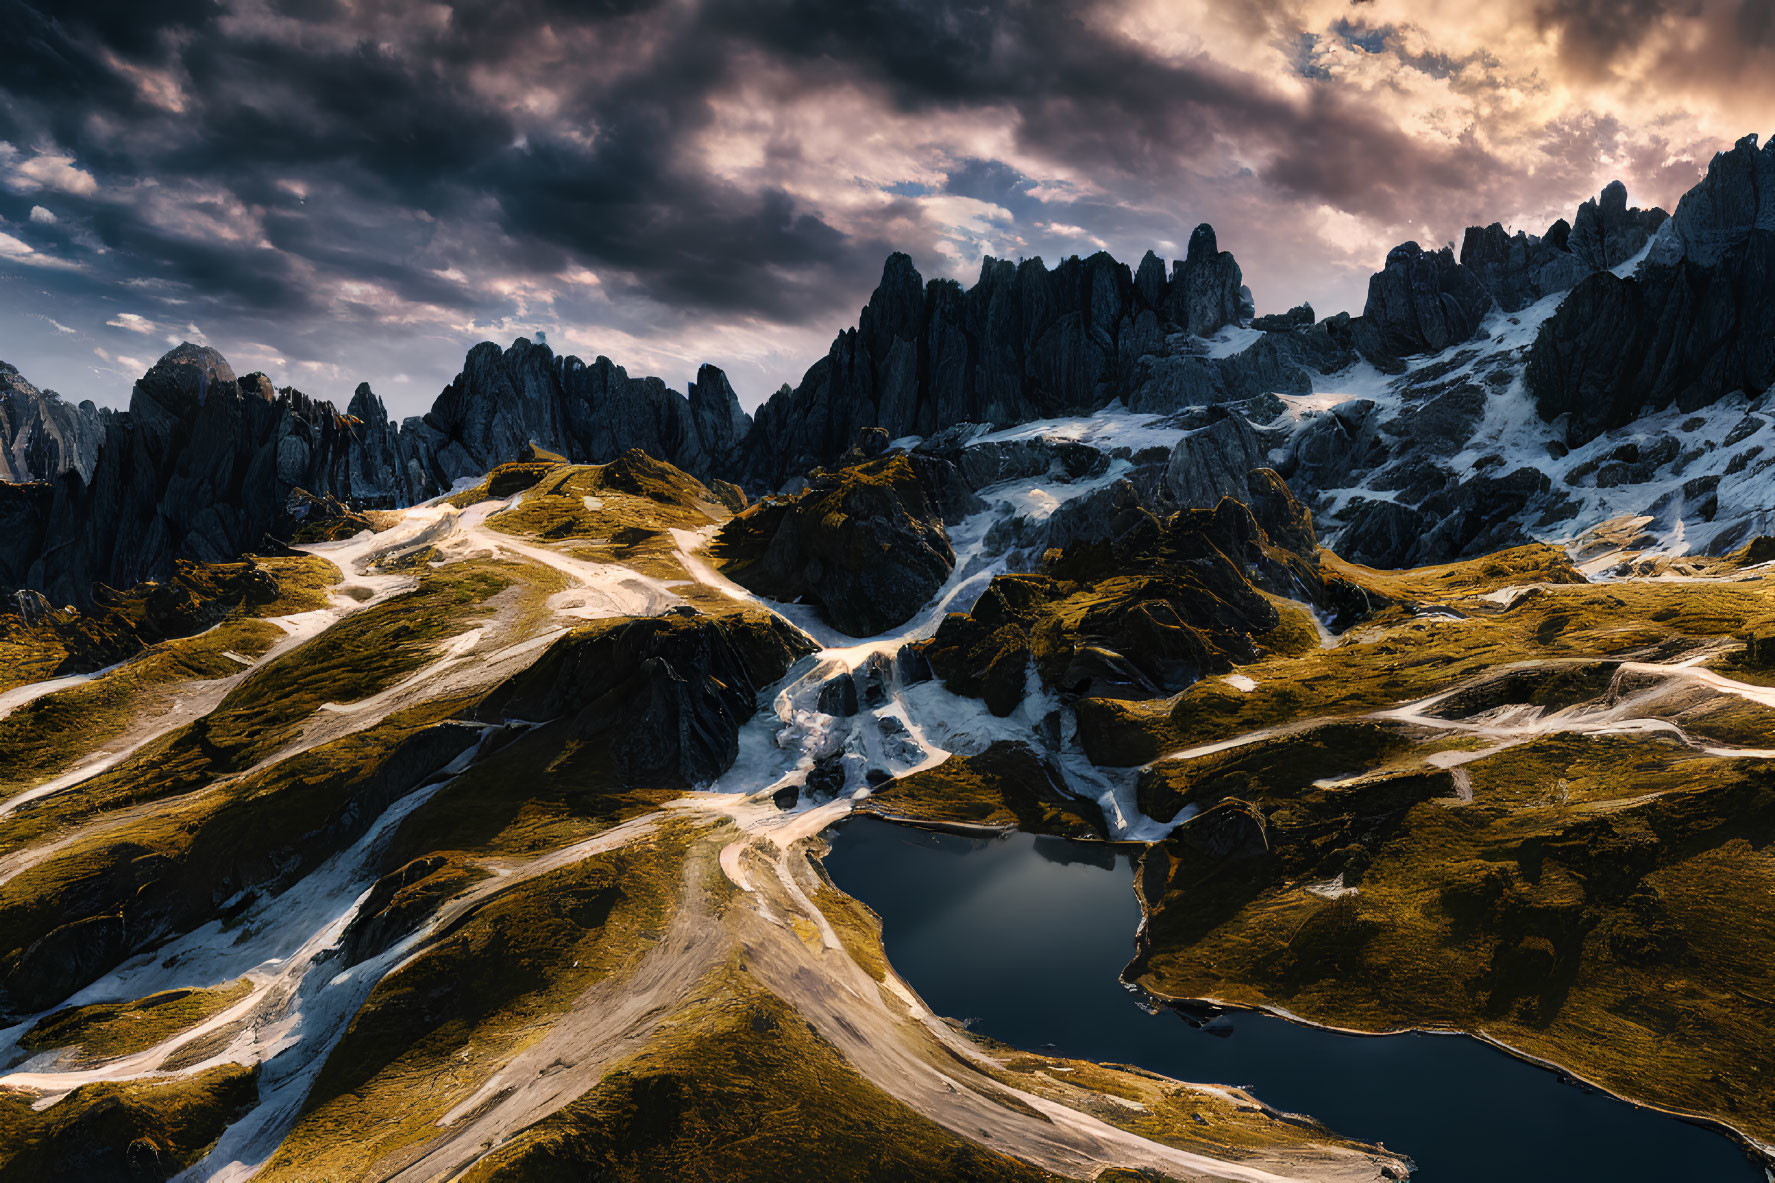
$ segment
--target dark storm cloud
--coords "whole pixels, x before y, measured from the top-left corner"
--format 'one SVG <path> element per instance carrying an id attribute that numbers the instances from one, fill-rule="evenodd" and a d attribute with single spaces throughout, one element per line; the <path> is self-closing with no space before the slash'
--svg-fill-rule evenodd
<path id="1" fill-rule="evenodd" d="M 1562 62 L 1584 77 L 1611 77 L 1630 65 L 1636 76 L 1652 84 L 1682 84 L 1708 92 L 1747 87 L 1764 95 L 1770 94 L 1770 68 L 1775 65 L 1775 6 L 1767 0 L 1535 0 L 1533 15 L 1540 27 L 1557 35 Z"/>
<path id="2" fill-rule="evenodd" d="M 808 89 L 844 82 L 875 86 L 902 113 L 1003 106 L 1015 112 L 1019 140 L 1077 166 L 1151 177 L 1208 150 L 1217 135 L 1273 148 L 1267 175 L 1289 190 L 1366 211 L 1397 213 L 1402 196 L 1426 185 L 1461 186 L 1490 165 L 1480 152 L 1426 155 L 1381 118 L 1321 96 L 1305 104 L 1281 100 L 1256 80 L 1205 60 L 1165 64 L 1095 27 L 1093 5 L 997 3 L 961 9 L 934 3 L 714 2 L 696 19 L 648 4 L 485 4 L 460 6 L 439 26 L 372 5 L 367 12 L 335 4 L 280 3 L 261 20 L 222 20 L 217 4 L 61 6 L 55 14 L 13 1 L 8 18 L 35 31 L 25 86 L 7 82 L 18 140 L 36 128 L 104 174 L 207 180 L 261 204 L 274 176 L 322 176 L 351 188 L 341 201 L 387 203 L 445 218 L 463 216 L 477 197 L 492 196 L 515 252 L 537 256 L 541 244 L 629 274 L 640 291 L 661 301 L 798 320 L 877 265 L 887 241 L 841 230 L 779 190 L 748 191 L 697 171 L 683 144 L 707 125 L 710 96 L 733 84 L 734 63 L 745 52 L 788 66 Z M 229 284 L 234 275 L 214 246 L 182 249 L 115 207 L 90 213 L 107 246 L 144 253 L 188 284 Z M 505 72 L 518 84 L 555 88 L 562 128 L 530 128 L 476 87 L 476 71 Z M 300 224 L 315 214 L 280 208 L 275 245 L 308 241 L 313 261 L 366 266 L 414 298 L 436 297 L 417 276 L 350 254 L 336 261 Z M 99 63 L 107 53 L 176 78 L 185 111 L 156 111 Z M 544 26 L 583 49 L 542 65 L 571 74 L 526 78 Z M 281 306 L 262 265 L 239 269 L 249 304 Z M 1375 187 L 1372 163 L 1384 159 L 1396 185 Z M 1311 146 L 1329 139 L 1346 145 L 1334 162 Z M 596 56 L 639 47 L 639 63 Z"/>
<path id="3" fill-rule="evenodd" d="M 1163 60 L 1098 25 L 1099 3 L 984 4 L 959 12 L 945 5 L 911 2 L 836 5 L 810 0 L 778 4 L 724 0 L 711 11 L 726 33 L 793 62 L 813 76 L 873 79 L 902 111 L 1005 105 L 1017 112 L 1019 140 L 1079 166 L 1150 178 L 1172 173 L 1192 158 L 1207 153 L 1217 138 L 1236 140 L 1249 151 L 1274 155 L 1270 178 L 1303 195 L 1378 212 L 1397 212 L 1395 186 L 1375 187 L 1376 175 L 1397 181 L 1396 188 L 1462 187 L 1497 167 L 1482 150 L 1428 151 L 1398 131 L 1383 114 L 1342 103 L 1333 92 L 1315 90 L 1306 102 L 1283 97 L 1263 80 L 1198 56 L 1185 61 Z M 1353 169 L 1314 157 L 1345 154 L 1359 164 Z M 1378 175 L 1370 166 L 1379 159 L 1387 165 Z"/>
<path id="4" fill-rule="evenodd" d="M 1162 52 L 1116 26 L 1111 0 L 982 0 L 964 7 L 927 0 L 605 0 L 479 0 L 443 6 L 376 0 L 92 0 L 55 3 L 0 0 L 0 142 L 0 233 L 19 244 L 0 269 L 104 323 L 128 299 L 157 321 L 187 322 L 311 360 L 370 355 L 403 335 L 450 343 L 425 374 L 448 373 L 465 338 L 545 316 L 594 318 L 620 340 L 690 340 L 736 324 L 825 333 L 850 319 L 891 249 L 910 249 L 923 266 L 970 267 L 976 247 L 1053 255 L 1105 241 L 1133 256 L 1218 211 L 1294 222 L 1284 229 L 1221 224 L 1223 244 L 1244 235 L 1282 256 L 1302 242 L 1298 212 L 1324 206 L 1382 224 L 1472 215 L 1524 176 L 1477 134 L 1432 138 L 1405 129 L 1395 111 L 1312 58 L 1332 41 L 1460 91 L 1504 86 L 1502 66 L 1475 52 L 1444 53 L 1361 5 L 1310 31 L 1295 2 L 1205 1 L 1246 44 L 1298 46 L 1287 80 L 1204 50 Z M 1577 67 L 1599 73 L 1640 45 L 1641 27 L 1616 15 L 1629 7 L 1654 25 L 1682 7 L 1665 1 L 1523 0 Z M 879 136 L 919 163 L 920 182 L 860 182 L 829 146 Z M 1563 201 L 1587 186 L 1605 134 L 1571 128 L 1572 164 L 1545 164 L 1534 182 Z M 1767 38 L 1746 4 L 1734 16 L 1748 35 Z M 982 141 L 1011 145 L 1007 161 L 983 154 Z M 57 220 L 31 221 L 40 202 Z"/>
<path id="5" fill-rule="evenodd" d="M 1657 35 L 1659 20 L 1676 10 L 1693 11 L 1700 6 L 1690 0 L 1582 0 L 1540 0 L 1534 14 L 1541 27 L 1558 32 L 1562 59 L 1568 64 L 1592 73 L 1606 73 L 1623 53 L 1637 49 L 1643 40 Z"/>

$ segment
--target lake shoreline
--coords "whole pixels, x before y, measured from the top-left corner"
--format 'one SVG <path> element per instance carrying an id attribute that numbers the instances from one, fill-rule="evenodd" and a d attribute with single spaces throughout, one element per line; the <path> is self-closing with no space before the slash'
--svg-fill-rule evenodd
<path id="1" fill-rule="evenodd" d="M 1278 1006 L 1221 999 L 1208 996 L 1167 996 L 1124 977 L 1119 981 L 1138 996 L 1151 1000 L 1154 1007 L 1172 1011 L 1188 1022 L 1187 1010 L 1193 1007 L 1228 1013 L 1253 1013 L 1279 1019 L 1298 1026 L 1345 1036 L 1379 1039 L 1413 1035 L 1474 1040 L 1517 1060 L 1554 1074 L 1564 1083 L 1607 1096 L 1638 1110 L 1653 1112 L 1728 1136 L 1775 1179 L 1775 1144 L 1763 1143 L 1724 1120 L 1634 1099 L 1557 1063 L 1514 1046 L 1487 1033 L 1449 1027 L 1408 1026 L 1378 1031 L 1358 1029 L 1314 1021 Z"/>
<path id="2" fill-rule="evenodd" d="M 828 829 L 827 877 L 882 918 L 890 963 L 938 1014 L 973 1017 L 993 1040 L 1039 1052 L 1059 1044 L 1074 1058 L 1133 1063 L 1179 1080 L 1236 1081 L 1276 1114 L 1298 1115 L 1356 1137 L 1402 1144 L 1428 1178 L 1495 1178 L 1464 1167 L 1450 1172 L 1472 1135 L 1453 1114 L 1492 1111 L 1517 1135 L 1505 1142 L 1519 1149 L 1540 1145 L 1550 1169 L 1564 1163 L 1562 1178 L 1636 1180 L 1683 1176 L 1752 1180 L 1775 1180 L 1773 1150 L 1725 1120 L 1635 1100 L 1481 1031 L 1417 1026 L 1371 1032 L 1312 1021 L 1276 1005 L 1207 997 L 1171 997 L 1127 979 L 1141 965 L 1147 914 L 1137 886 L 1145 844 L 1054 838 L 1022 831 L 895 818 L 872 812 L 858 816 L 886 823 L 845 853 L 844 824 Z M 1293 1039 L 1288 1029 L 1330 1036 L 1434 1035 L 1466 1037 L 1467 1053 L 1445 1052 L 1405 1040 L 1396 1050 L 1367 1052 Z M 1179 1018 L 1177 1037 L 1129 1032 L 1127 1023 L 1100 1009 L 1110 998 L 1089 981 L 1098 979 L 1134 1005 L 1127 1012 Z M 1229 1032 L 1204 1028 L 1202 1011 L 1284 1020 L 1280 1026 L 1242 1026 L 1236 1051 L 1214 1037 Z M 1008 1009 L 993 1000 L 1020 975 L 1047 983 L 1033 1001 L 1027 993 Z M 1041 868 L 1076 862 L 1115 872 L 1092 885 Z M 1291 1065 L 1319 1063 L 1345 1084 L 1331 1090 Z M 1042 1008 L 1071 994 L 1062 1013 L 1088 1017 L 1054 1026 Z M 1663 1131 L 1639 1124 L 1632 1114 L 1677 1119 Z M 1510 1063 L 1529 1067 L 1546 1083 L 1531 1086 Z M 1725 1136 L 1706 1153 L 1687 1139 Z M 1072 949 L 1069 969 L 1058 971 L 1055 954 Z M 1047 842 L 1062 842 L 1083 858 L 1070 858 Z M 1088 856 L 1092 850 L 1115 856 L 1115 866 Z"/>

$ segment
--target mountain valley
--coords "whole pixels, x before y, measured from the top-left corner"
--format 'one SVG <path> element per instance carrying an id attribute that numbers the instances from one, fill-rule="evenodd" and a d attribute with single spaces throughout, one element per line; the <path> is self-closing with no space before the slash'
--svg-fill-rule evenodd
<path id="1" fill-rule="evenodd" d="M 1411 1128 L 1377 1134 L 1279 1108 L 1262 1089 L 1000 1042 L 933 1008 L 891 957 L 900 934 L 826 866 L 860 823 L 992 843 L 1034 834 L 1077 859 L 1129 860 L 1139 913 L 1120 979 L 1157 1022 L 1222 1024 L 1251 1011 L 1386 1042 L 1406 1032 L 1460 1032 L 1603 1093 L 1623 1121 L 1698 1125 L 1753 1183 L 1775 1162 L 1775 412 L 1769 408 L 1775 150 L 1747 138 L 1670 213 L 1632 208 L 1618 183 L 1538 237 L 1475 227 L 1458 252 L 1397 246 L 1358 316 L 1257 315 L 1237 262 L 1203 225 L 1182 260 L 987 261 L 974 287 L 923 278 L 896 254 L 858 320 L 806 374 L 747 414 L 724 373 L 705 365 L 687 393 L 529 341 L 476 345 L 427 415 L 395 424 L 367 384 L 341 410 L 184 343 L 137 381 L 126 412 L 69 403 L 0 366 L 0 655 L 0 1179 L 382 1180 L 827 1179 L 1374 1181 L 1417 1177 Z M 1473 1113 L 1469 1138 L 1527 1137 Z"/>

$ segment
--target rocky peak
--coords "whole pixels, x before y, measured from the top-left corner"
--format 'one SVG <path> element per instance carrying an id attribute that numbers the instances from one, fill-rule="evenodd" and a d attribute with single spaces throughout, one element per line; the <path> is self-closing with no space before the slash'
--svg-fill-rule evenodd
<path id="1" fill-rule="evenodd" d="M 52 390 L 39 390 L 12 365 L 0 361 L 0 481 L 21 482 L 51 479 L 69 470 L 77 471 L 83 480 L 90 477 L 108 412 L 101 412 L 91 400 L 72 405 Z"/>
<path id="2" fill-rule="evenodd" d="M 1158 308 L 1162 302 L 1166 283 L 1165 272 L 1165 261 L 1149 249 L 1143 257 L 1135 274 L 1134 285 L 1146 301 L 1149 307 Z"/>
<path id="3" fill-rule="evenodd" d="M 386 427 L 388 420 L 386 409 L 382 401 L 372 390 L 368 383 L 364 382 L 357 386 L 347 408 L 347 414 L 374 428 Z"/>
<path id="4" fill-rule="evenodd" d="M 1567 291 L 1592 272 L 1611 269 L 1639 254 L 1667 216 L 1661 209 L 1628 209 L 1626 186 L 1614 180 L 1596 198 L 1585 202 L 1578 210 L 1574 224 L 1558 219 L 1539 239 L 1520 230 L 1510 236 L 1499 223 L 1467 229 L 1462 246 L 1460 264 L 1474 273 L 1503 310 L 1514 313 L 1549 295 Z"/>
<path id="5" fill-rule="evenodd" d="M 132 391 L 131 408 L 132 413 L 153 415 L 157 411 L 178 418 L 184 417 L 216 395 L 236 396 L 239 391 L 238 379 L 226 359 L 214 348 L 184 342 L 167 352 L 136 383 Z"/>
<path id="6" fill-rule="evenodd" d="M 1210 223 L 1201 223 L 1193 230 L 1187 247 L 1186 264 L 1200 265 L 1219 255 L 1216 232 Z"/>
<path id="7" fill-rule="evenodd" d="M 1524 375 L 1544 419 L 1566 418 L 1566 443 L 1576 445 L 1653 410 L 1674 404 L 1692 411 L 1738 391 L 1756 395 L 1775 385 L 1775 364 L 1767 344 L 1775 334 L 1775 145 L 1759 148 L 1756 136 L 1748 136 L 1714 158 L 1704 179 L 1685 195 L 1668 221 L 1659 212 L 1626 210 L 1624 189 L 1613 185 L 1573 229 L 1571 242 L 1605 258 L 1627 251 L 1651 225 L 1657 225 L 1645 260 L 1629 278 L 1598 269 L 1577 286 L 1540 330 Z"/>
<path id="8" fill-rule="evenodd" d="M 1219 250 L 1215 231 L 1211 225 L 1203 222 L 1191 234 L 1186 259 L 1173 264 L 1172 282 L 1163 307 L 1169 318 L 1196 336 L 1209 337 L 1225 326 L 1239 323 L 1247 313 L 1248 295 L 1243 287 L 1241 270 L 1231 253 Z"/>
<path id="9" fill-rule="evenodd" d="M 703 450 L 712 462 L 729 460 L 751 426 L 750 417 L 741 409 L 738 398 L 724 372 L 718 367 L 705 363 L 699 369 L 696 381 L 689 386 L 688 395 L 691 418 Z"/>
<path id="10" fill-rule="evenodd" d="M 1759 150 L 1757 135 L 1751 134 L 1738 141 L 1732 149 L 1715 155 L 1703 180 L 1684 195 L 1671 219 L 1661 226 L 1648 262 L 1671 264 L 1686 258 L 1702 266 L 1714 266 L 1732 249 L 1746 243 L 1753 230 L 1775 230 L 1775 140 Z"/>
<path id="11" fill-rule="evenodd" d="M 1372 276 L 1363 317 L 1378 331 L 1383 348 L 1397 356 L 1439 351 L 1472 338 L 1494 300 L 1474 271 L 1457 262 L 1450 248 L 1426 252 L 1414 240 L 1392 248 L 1383 270 Z"/>
<path id="12" fill-rule="evenodd" d="M 1592 270 L 1609 270 L 1631 259 L 1642 251 L 1652 236 L 1668 218 L 1664 211 L 1656 208 L 1645 210 L 1627 207 L 1628 192 L 1624 184 L 1616 179 L 1605 187 L 1598 199 L 1587 201 L 1580 207 L 1571 228 L 1568 241 L 1569 249 Z"/>
<path id="13" fill-rule="evenodd" d="M 1567 290 L 1592 270 L 1587 262 L 1564 246 L 1566 235 L 1555 233 L 1566 224 L 1557 222 L 1547 235 L 1536 238 L 1519 229 L 1514 235 L 1508 234 L 1499 222 L 1485 227 L 1469 227 L 1464 236 L 1460 259 L 1461 265 L 1473 273 L 1505 312 L 1517 312 L 1551 293 Z"/>
<path id="14" fill-rule="evenodd" d="M 920 336 L 925 304 L 925 284 L 910 256 L 902 252 L 894 252 L 885 260 L 881 279 L 859 317 L 858 333 L 873 353 L 885 355 L 895 339 L 914 341 Z M 989 256 L 983 263 L 983 269 L 989 267 L 993 261 Z"/>

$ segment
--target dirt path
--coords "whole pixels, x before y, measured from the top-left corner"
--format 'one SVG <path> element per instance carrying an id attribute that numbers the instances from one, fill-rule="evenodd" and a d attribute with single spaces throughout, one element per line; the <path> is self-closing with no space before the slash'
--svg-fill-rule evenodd
<path id="1" fill-rule="evenodd" d="M 809 854 L 822 831 L 850 808 L 847 800 L 786 816 L 767 803 L 729 795 L 695 794 L 673 803 L 674 811 L 702 815 L 708 827 L 685 863 L 684 897 L 665 933 L 630 972 L 590 987 L 543 1036 L 497 1071 L 442 1119 L 437 1137 L 377 1166 L 372 1177 L 395 1183 L 453 1179 L 486 1154 L 595 1087 L 610 1065 L 644 1047 L 651 1034 L 734 964 L 796 1009 L 858 1072 L 903 1104 L 965 1137 L 1065 1176 L 1090 1178 L 1106 1163 L 1148 1168 L 1175 1176 L 1242 1183 L 1373 1183 L 1402 1163 L 1332 1146 L 1233 1163 L 1155 1143 L 1054 1101 L 1007 1086 L 988 1076 L 991 1058 L 933 1014 L 897 976 L 880 984 L 856 963 L 807 893 L 819 881 Z M 740 889 L 721 903 L 706 884 L 716 866 Z M 502 880 L 483 889 L 483 899 L 508 889 L 516 880 Z M 581 856 L 619 844 L 594 839 Z M 564 865 L 569 851 L 549 856 L 551 865 Z M 627 841 L 649 831 L 643 818 Z"/>

